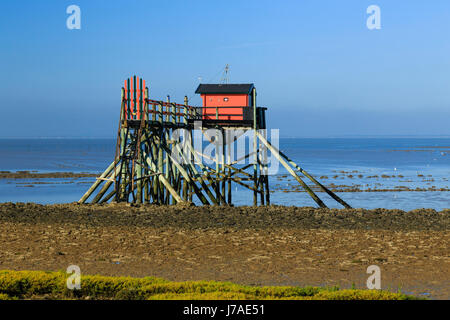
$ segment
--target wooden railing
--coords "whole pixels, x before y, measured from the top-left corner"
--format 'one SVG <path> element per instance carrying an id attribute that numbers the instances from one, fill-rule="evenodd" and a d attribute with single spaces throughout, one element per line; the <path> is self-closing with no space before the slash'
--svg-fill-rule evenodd
<path id="1" fill-rule="evenodd" d="M 168 101 L 167 102 L 149 99 L 145 98 L 137 101 L 133 99 L 122 98 L 123 112 L 123 119 L 130 120 L 142 120 L 141 116 L 145 115 L 144 120 L 148 120 L 160 122 L 181 123 L 188 123 L 188 120 L 237 120 L 235 121 L 244 120 L 253 121 L 253 108 L 244 106 L 234 107 L 225 106 L 215 107 L 199 107 L 175 103 Z"/>
<path id="2" fill-rule="evenodd" d="M 231 106 L 199 107 L 188 105 L 188 100 L 186 96 L 183 104 L 170 102 L 169 96 L 166 101 L 161 101 L 149 99 L 148 89 L 145 85 L 145 80 L 135 76 L 126 80 L 122 89 L 122 97 L 121 120 L 150 121 L 178 124 L 186 124 L 190 121 L 195 120 L 203 121 L 208 120 L 216 120 L 253 121 L 254 115 L 254 111 L 253 107 L 245 106 Z M 257 113 L 263 108 L 257 108 Z"/>

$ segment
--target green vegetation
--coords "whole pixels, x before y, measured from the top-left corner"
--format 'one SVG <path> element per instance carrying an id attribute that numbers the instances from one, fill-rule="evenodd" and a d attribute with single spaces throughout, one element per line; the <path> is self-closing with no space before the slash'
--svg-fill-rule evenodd
<path id="1" fill-rule="evenodd" d="M 242 300 L 249 299 L 266 299 L 335 300 L 397 300 L 414 299 L 414 297 L 398 293 L 374 290 L 341 290 L 336 287 L 329 288 L 307 287 L 256 287 L 240 285 L 226 282 L 204 281 L 173 282 L 158 278 L 151 277 L 141 278 L 93 276 L 87 275 L 81 276 L 81 290 L 68 290 L 66 284 L 69 275 L 63 272 L 23 271 L 0 271 L 0 300 L 15 299 L 131 299 L 135 300 L 146 299 L 173 299 L 180 300 L 184 299 L 191 300 L 199 299 L 203 300 L 236 299 Z"/>

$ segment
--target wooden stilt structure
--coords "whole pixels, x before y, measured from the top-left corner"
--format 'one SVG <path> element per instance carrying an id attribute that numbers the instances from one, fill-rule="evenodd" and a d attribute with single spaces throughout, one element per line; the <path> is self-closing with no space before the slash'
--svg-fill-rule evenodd
<path id="1" fill-rule="evenodd" d="M 240 120 L 222 120 L 224 116 L 236 117 L 235 113 L 228 115 L 225 107 L 215 107 L 215 116 L 205 118 L 203 107 L 191 107 L 186 96 L 183 104 L 173 103 L 168 96 L 166 102 L 149 99 L 149 90 L 144 80 L 136 76 L 126 80 L 122 89 L 122 97 L 115 159 L 80 199 L 78 203 L 104 203 L 109 201 L 137 203 L 172 204 L 196 201 L 204 205 L 232 205 L 232 184 L 234 183 L 253 192 L 253 205 L 270 205 L 269 171 L 266 160 L 268 152 L 280 162 L 320 207 L 327 207 L 309 185 L 304 182 L 301 176 L 306 177 L 320 190 L 345 207 L 350 208 L 348 204 L 324 186 L 280 151 L 270 144 L 266 136 L 265 108 L 257 107 L 255 87 L 251 94 L 253 101 Z M 252 146 L 248 153 L 236 160 L 232 159 L 236 137 L 229 133 L 237 128 L 243 132 L 251 131 Z M 195 129 L 205 134 L 208 129 L 216 130 L 214 136 L 215 154 L 207 154 L 193 139 Z M 252 159 L 251 163 L 239 164 L 248 159 Z"/>

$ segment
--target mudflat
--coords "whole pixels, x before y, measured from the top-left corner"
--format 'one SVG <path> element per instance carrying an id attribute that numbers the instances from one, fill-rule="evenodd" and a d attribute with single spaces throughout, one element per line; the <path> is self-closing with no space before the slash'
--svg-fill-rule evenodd
<path id="1" fill-rule="evenodd" d="M 138 276 L 155 276 L 177 281 L 190 280 L 218 280 L 254 285 L 294 285 L 333 286 L 365 288 L 368 275 L 365 271 L 369 265 L 380 266 L 382 288 L 438 299 L 450 299 L 450 210 L 439 211 L 424 209 L 407 212 L 399 210 L 330 209 L 272 206 L 260 207 L 194 206 L 184 205 L 170 206 L 117 204 L 91 205 L 68 204 L 50 205 L 6 203 L 0 205 L 0 269 L 27 270 L 64 270 L 71 264 L 79 265 L 83 274 Z"/>

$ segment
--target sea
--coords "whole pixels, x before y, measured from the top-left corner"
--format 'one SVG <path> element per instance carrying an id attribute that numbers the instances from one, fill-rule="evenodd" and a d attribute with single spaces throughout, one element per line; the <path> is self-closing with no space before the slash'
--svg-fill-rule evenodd
<path id="1" fill-rule="evenodd" d="M 450 138 L 387 138 L 360 137 L 356 138 L 280 138 L 279 149 L 296 163 L 326 186 L 338 190 L 337 194 L 353 207 L 370 209 L 379 208 L 410 210 L 425 208 L 431 208 L 439 211 L 450 207 Z M 114 160 L 116 139 L 79 139 L 65 138 L 35 139 L 0 139 L 0 171 L 29 171 L 43 173 L 54 172 L 101 173 Z M 96 178 L 27 179 L 17 179 L 1 178 L 0 183 L 0 202 L 32 202 L 44 204 L 77 202 Z M 270 177 L 271 204 L 289 206 L 317 206 L 307 193 L 302 191 L 297 181 L 280 164 L 280 169 Z M 252 192 L 240 186 L 233 186 L 233 204 L 238 205 L 252 205 Z M 343 207 L 322 191 L 316 194 L 331 208 Z"/>

